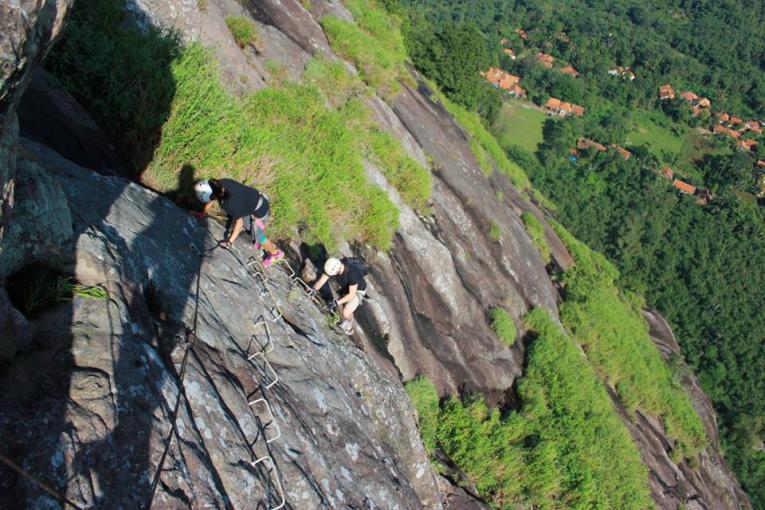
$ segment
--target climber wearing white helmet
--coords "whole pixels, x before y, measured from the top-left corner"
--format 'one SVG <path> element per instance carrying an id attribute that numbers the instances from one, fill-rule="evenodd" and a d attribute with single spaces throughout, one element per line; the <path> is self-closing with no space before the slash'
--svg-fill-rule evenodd
<path id="1" fill-rule="evenodd" d="M 204 204 L 202 212 L 197 216 L 202 219 L 209 211 L 215 199 L 228 216 L 225 238 L 219 244 L 225 248 L 230 248 L 244 229 L 251 234 L 252 245 L 255 249 L 264 248 L 268 253 L 263 260 L 263 265 L 267 267 L 284 257 L 284 253 L 280 250 L 266 237 L 265 228 L 269 217 L 270 205 L 267 196 L 255 189 L 230 179 L 211 179 L 198 181 L 195 186 L 196 197 Z"/>
<path id="2" fill-rule="evenodd" d="M 364 277 L 365 273 L 364 269 L 351 261 L 353 259 L 344 259 L 330 258 L 325 261 L 323 275 L 313 284 L 312 291 L 315 292 L 322 288 L 328 281 L 330 277 L 337 277 L 341 286 L 341 292 L 346 294 L 332 303 L 339 311 L 343 320 L 340 324 L 345 333 L 351 335 L 353 331 L 353 314 L 363 301 L 366 291 L 367 285 Z"/>

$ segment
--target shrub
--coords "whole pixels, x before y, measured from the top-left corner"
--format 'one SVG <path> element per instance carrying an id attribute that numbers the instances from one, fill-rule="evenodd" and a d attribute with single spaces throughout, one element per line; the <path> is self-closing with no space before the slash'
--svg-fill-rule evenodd
<path id="1" fill-rule="evenodd" d="M 255 24 L 249 18 L 242 16 L 227 16 L 225 19 L 226 25 L 240 48 L 244 48 L 257 42 L 257 30 Z"/>
<path id="2" fill-rule="evenodd" d="M 491 325 L 495 333 L 503 342 L 509 346 L 513 345 L 515 341 L 517 333 L 515 324 L 507 311 L 499 307 L 495 307 L 490 311 Z"/>
<path id="3" fill-rule="evenodd" d="M 540 220 L 532 213 L 528 211 L 524 211 L 521 217 L 527 232 L 536 248 L 538 249 L 543 259 L 547 263 L 549 263 L 552 257 L 551 251 L 547 242 L 545 235 L 544 226 Z"/>
<path id="4" fill-rule="evenodd" d="M 492 222 L 489 229 L 489 237 L 493 240 L 498 242 L 501 238 L 502 232 L 500 225 L 494 222 Z"/>

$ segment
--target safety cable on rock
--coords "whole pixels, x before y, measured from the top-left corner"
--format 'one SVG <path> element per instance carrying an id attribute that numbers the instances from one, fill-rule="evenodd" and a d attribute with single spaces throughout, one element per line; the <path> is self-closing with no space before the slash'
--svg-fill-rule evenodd
<path id="1" fill-rule="evenodd" d="M 186 346 L 178 377 L 178 393 L 172 415 L 171 426 L 165 446 L 154 476 L 147 506 L 147 510 L 151 509 L 154 497 L 159 481 L 164 463 L 172 443 L 172 437 L 177 431 L 176 424 L 181 401 L 184 395 L 183 383 L 190 350 L 192 351 L 197 338 L 196 331 L 198 319 L 200 284 L 204 257 L 216 249 L 217 245 L 207 250 L 200 251 L 198 247 L 192 242 L 189 247 L 199 256 L 199 263 L 196 275 L 195 304 L 192 324 L 192 328 L 185 331 Z"/>
<path id="2" fill-rule="evenodd" d="M 0 454 L 0 461 L 14 471 L 34 484 L 61 503 L 72 507 L 79 510 L 84 510 L 89 507 L 76 503 L 69 499 L 63 494 L 57 492 L 52 489 L 46 484 L 19 466 L 9 458 L 2 454 Z"/>

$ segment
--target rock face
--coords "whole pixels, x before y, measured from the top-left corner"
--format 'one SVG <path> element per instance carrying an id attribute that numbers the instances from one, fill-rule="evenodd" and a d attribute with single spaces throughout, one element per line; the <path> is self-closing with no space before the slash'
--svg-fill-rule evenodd
<path id="1" fill-rule="evenodd" d="M 345 336 L 328 330 L 325 319 L 301 289 L 277 268 L 268 271 L 268 282 L 247 273 L 246 252 L 212 249 L 223 231 L 216 223 L 203 227 L 168 201 L 134 184 L 84 170 L 44 148 L 30 143 L 27 149 L 61 186 L 70 207 L 74 229 L 71 248 L 76 279 L 86 285 L 100 284 L 109 292 L 108 300 L 76 298 L 35 320 L 35 350 L 4 374 L 0 402 L 0 429 L 13 454 L 36 476 L 65 491 L 70 499 L 100 508 L 142 508 L 151 498 L 151 484 L 168 438 L 171 444 L 154 498 L 156 508 L 252 508 L 260 501 L 275 507 L 284 495 L 293 508 L 436 508 L 441 499 L 414 421 L 414 412 L 400 383 L 377 369 Z M 52 500 L 27 483 L 10 480 L 5 472 L 0 473 L 1 507 L 49 508 Z M 176 337 L 197 326 L 189 345 Z M 188 355 L 183 382 L 179 382 L 184 353 Z M 174 430 L 170 424 L 178 398 L 180 402 Z M 274 306 L 285 312 L 283 318 L 274 319 Z M 268 352 L 249 360 L 263 344 Z M 266 460 L 254 467 L 249 463 L 265 456 Z M 194 250 L 208 250 L 201 259 Z"/>
<path id="2" fill-rule="evenodd" d="M 522 317 L 531 307 L 544 307 L 557 317 L 558 293 L 519 215 L 528 210 L 543 220 L 543 214 L 501 174 L 483 175 L 469 147 L 467 136 L 425 86 L 407 87 L 393 100 L 367 99 L 378 125 L 396 137 L 413 158 L 432 166 L 434 183 L 429 215 L 423 216 L 407 207 L 377 169 L 367 161 L 367 173 L 399 205 L 401 225 L 390 253 L 362 253 L 372 265 L 368 302 L 359 310 L 363 351 L 328 327 L 325 318 L 281 268 L 270 269 L 267 281 L 248 272 L 246 250 L 209 250 L 222 233 L 215 223 L 200 225 L 165 199 L 127 181 L 94 173 L 69 160 L 100 170 L 117 167 L 113 153 L 96 153 L 85 143 L 102 135 L 71 98 L 36 83 L 25 132 L 67 154 L 67 159 L 30 139 L 18 147 L 15 109 L 32 63 L 39 61 L 69 2 L 0 3 L 3 82 L 0 86 L 0 182 L 2 188 L 0 230 L 0 281 L 27 262 L 43 261 L 72 275 L 83 285 L 99 285 L 108 291 L 108 299 L 74 298 L 29 321 L 0 293 L 0 357 L 13 362 L 0 364 L 0 452 L 18 461 L 22 468 L 77 503 L 102 508 L 176 508 L 273 508 L 285 497 L 289 508 L 487 508 L 474 495 L 434 475 L 419 437 L 411 407 L 399 380 L 425 373 L 443 393 L 481 392 L 493 403 L 512 405 L 512 386 L 525 368 L 523 341 L 507 347 L 492 334 L 486 312 L 495 305 L 507 308 L 520 331 Z M 298 79 L 312 55 L 335 59 L 317 20 L 327 14 L 350 18 L 350 13 L 336 1 L 128 0 L 128 7 L 139 21 L 174 27 L 189 39 L 215 48 L 228 85 L 241 94 L 284 78 Z M 652 473 L 653 496 L 659 508 L 746 508 L 748 503 L 720 456 L 713 410 L 693 379 L 688 382 L 713 442 L 696 467 L 671 463 L 664 431 L 649 417 L 627 423 Z M 58 508 L 62 504 L 0 466 L 0 508 Z M 224 22 L 227 15 L 249 16 L 258 27 L 258 43 L 240 50 Z M 545 225 L 555 264 L 565 268 L 573 262 L 559 238 Z M 677 352 L 667 325 L 654 327 L 659 344 Z M 55 125 L 74 128 L 65 137 L 46 138 L 40 134 Z M 26 48 L 14 61 L 7 48 Z M 500 228 L 498 240 L 488 234 L 493 224 Z M 57 112 L 54 119 L 38 114 L 49 109 Z M 152 486 L 161 464 L 155 494 Z"/>

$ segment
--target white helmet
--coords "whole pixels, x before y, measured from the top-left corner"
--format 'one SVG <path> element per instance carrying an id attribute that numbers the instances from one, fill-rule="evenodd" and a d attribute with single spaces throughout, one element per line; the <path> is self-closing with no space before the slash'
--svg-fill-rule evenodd
<path id="1" fill-rule="evenodd" d="M 195 184 L 194 188 L 198 199 L 203 203 L 207 203 L 211 200 L 213 192 L 212 188 L 207 180 L 201 180 Z"/>
<path id="2" fill-rule="evenodd" d="M 342 268 L 342 264 L 340 260 L 336 258 L 330 258 L 325 261 L 324 267 L 324 272 L 329 276 L 335 276 L 340 273 Z"/>

